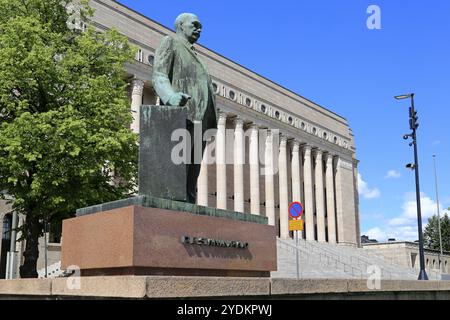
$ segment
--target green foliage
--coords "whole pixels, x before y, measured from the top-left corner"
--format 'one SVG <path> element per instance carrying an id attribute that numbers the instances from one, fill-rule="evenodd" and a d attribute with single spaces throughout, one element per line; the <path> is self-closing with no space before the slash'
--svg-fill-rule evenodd
<path id="1" fill-rule="evenodd" d="M 429 222 L 425 229 L 424 234 L 424 238 L 425 246 L 432 249 L 440 250 L 439 229 L 438 223 L 438 219 L 437 214 L 429 219 Z M 450 252 L 450 220 L 447 213 L 443 215 L 445 216 L 441 216 L 441 228 L 442 246 L 444 251 Z"/>
<path id="2" fill-rule="evenodd" d="M 128 196 L 135 187 L 137 172 L 137 137 L 129 128 L 132 119 L 124 81 L 124 64 L 132 59 L 134 51 L 125 38 L 113 30 L 98 34 L 91 26 L 82 32 L 70 28 L 71 16 L 67 9 L 72 5 L 70 0 L 0 0 L 0 188 L 13 197 L 13 208 L 23 214 L 37 219 L 56 220 L 72 215 L 77 208 L 114 200 Z M 92 13 L 84 0 L 80 6 L 79 17 L 87 23 Z M 113 182 L 113 173 L 121 178 Z"/>

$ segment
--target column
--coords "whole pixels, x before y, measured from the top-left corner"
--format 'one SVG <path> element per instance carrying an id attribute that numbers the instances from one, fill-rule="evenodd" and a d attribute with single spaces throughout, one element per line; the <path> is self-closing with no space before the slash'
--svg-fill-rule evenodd
<path id="1" fill-rule="evenodd" d="M 319 242 L 326 242 L 325 214 L 325 202 L 324 193 L 323 170 L 323 154 L 321 150 L 317 150 L 316 155 L 315 173 L 315 177 L 316 193 L 315 191 L 316 199 L 316 204 L 317 226 L 317 237 Z"/>
<path id="2" fill-rule="evenodd" d="M 349 159 L 344 159 L 340 157 L 336 159 L 335 187 L 336 189 L 336 206 L 338 241 L 340 244 L 355 245 L 359 242 L 355 239 L 361 235 L 357 235 L 356 216 L 357 215 L 355 203 L 355 196 L 354 194 L 356 186 L 354 175 L 353 161 Z"/>
<path id="3" fill-rule="evenodd" d="M 201 166 L 200 174 L 199 175 L 197 184 L 198 192 L 197 201 L 198 199 L 198 205 L 207 207 L 208 205 L 208 170 L 210 147 L 210 142 L 207 142 L 206 145 L 205 149 Z"/>
<path id="4" fill-rule="evenodd" d="M 260 197 L 259 178 L 260 174 L 259 169 L 259 143 L 258 136 L 259 132 L 258 130 L 258 126 L 252 125 L 250 129 L 251 130 L 250 135 L 249 159 L 250 171 L 250 185 L 251 207 L 251 214 L 260 215 Z"/>
<path id="5" fill-rule="evenodd" d="M 335 207 L 334 184 L 333 174 L 334 176 L 333 157 L 330 153 L 326 157 L 326 192 L 327 206 L 328 228 L 328 239 L 329 243 L 334 244 L 338 243 L 337 242 L 336 228 Z"/>
<path id="6" fill-rule="evenodd" d="M 244 131 L 243 127 L 244 123 L 240 117 L 235 120 L 234 159 L 234 211 L 244 213 L 244 183 L 243 166 L 245 162 L 245 157 L 244 150 L 245 152 L 244 141 Z"/>
<path id="7" fill-rule="evenodd" d="M 304 202 L 305 216 L 306 240 L 311 241 L 315 241 L 314 220 L 314 215 L 313 192 L 312 169 L 311 154 L 312 150 L 311 146 L 307 145 L 304 148 L 304 174 L 305 204 Z"/>
<path id="8" fill-rule="evenodd" d="M 266 140 L 265 149 L 265 166 L 266 164 L 265 178 L 266 214 L 268 221 L 269 225 L 274 226 L 276 225 L 275 216 L 275 206 L 274 183 L 274 161 L 273 138 L 273 133 L 269 130 Z"/>
<path id="9" fill-rule="evenodd" d="M 300 144 L 297 140 L 293 142 L 292 155 L 292 161 L 291 165 L 292 175 L 292 201 L 295 202 L 301 202 L 301 193 L 300 170 Z"/>
<path id="10" fill-rule="evenodd" d="M 131 101 L 131 108 L 133 119 L 131 126 L 132 131 L 136 133 L 139 133 L 140 112 L 140 108 L 142 104 L 143 91 L 144 87 L 144 83 L 142 80 L 138 79 L 133 79 L 131 83 L 132 88 Z"/>
<path id="11" fill-rule="evenodd" d="M 292 182 L 292 202 L 301 202 L 301 190 L 300 167 L 300 144 L 297 140 L 293 142 L 292 151 L 292 155 L 291 168 L 292 178 L 291 176 Z M 299 238 L 302 238 L 302 232 L 299 232 Z"/>
<path id="12" fill-rule="evenodd" d="M 225 113 L 219 113 L 218 127 L 216 139 L 216 168 L 217 172 L 216 176 L 217 194 L 217 208 L 225 210 L 227 209 L 227 195 L 226 172 L 226 121 L 227 117 Z"/>
<path id="13" fill-rule="evenodd" d="M 280 139 L 279 160 L 279 178 L 280 212 L 280 237 L 284 239 L 289 239 L 289 220 L 288 205 L 289 207 L 288 198 L 288 188 L 287 165 L 287 157 L 286 153 L 287 147 L 287 137 L 282 135 Z"/>

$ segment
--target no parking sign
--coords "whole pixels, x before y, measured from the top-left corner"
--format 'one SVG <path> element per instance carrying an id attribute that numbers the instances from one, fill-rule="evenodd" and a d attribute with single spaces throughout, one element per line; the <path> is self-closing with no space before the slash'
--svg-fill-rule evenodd
<path id="1" fill-rule="evenodd" d="M 289 215 L 293 219 L 289 221 L 289 230 L 292 231 L 303 231 L 304 227 L 303 220 L 301 220 L 301 218 L 303 214 L 303 205 L 299 202 L 293 202 L 289 207 Z"/>

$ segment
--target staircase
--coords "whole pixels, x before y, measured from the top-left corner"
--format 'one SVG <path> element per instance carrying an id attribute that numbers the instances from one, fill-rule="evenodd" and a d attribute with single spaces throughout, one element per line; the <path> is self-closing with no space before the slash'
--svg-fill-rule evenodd
<path id="1" fill-rule="evenodd" d="M 294 240 L 277 239 L 278 270 L 270 275 L 274 278 L 297 278 L 296 257 L 296 252 L 298 249 L 299 263 L 299 278 L 321 279 L 366 279 L 373 274 L 374 270 L 381 272 L 381 279 L 386 280 L 417 280 L 417 271 L 392 264 L 380 257 L 364 250 L 360 248 L 299 240 L 299 244 L 297 247 Z M 435 272 L 429 272 L 430 279 L 441 279 L 439 274 Z"/>

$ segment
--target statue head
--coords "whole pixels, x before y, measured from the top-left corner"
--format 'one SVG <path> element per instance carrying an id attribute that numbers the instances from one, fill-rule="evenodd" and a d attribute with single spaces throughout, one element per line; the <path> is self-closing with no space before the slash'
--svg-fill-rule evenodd
<path id="1" fill-rule="evenodd" d="M 177 17 L 175 23 L 175 27 L 177 34 L 185 39 L 190 43 L 193 44 L 198 41 L 200 37 L 202 29 L 202 25 L 196 15 L 191 13 L 183 13 Z"/>

